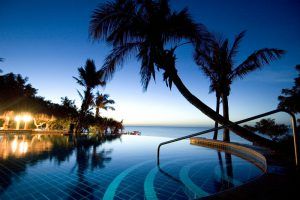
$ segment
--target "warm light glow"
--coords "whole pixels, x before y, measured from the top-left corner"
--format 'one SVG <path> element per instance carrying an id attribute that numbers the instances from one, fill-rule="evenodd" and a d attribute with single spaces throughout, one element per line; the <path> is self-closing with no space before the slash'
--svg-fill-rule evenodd
<path id="1" fill-rule="evenodd" d="M 21 116 L 17 115 L 15 118 L 15 121 L 18 122 L 21 120 Z"/>
<path id="2" fill-rule="evenodd" d="M 24 115 L 22 118 L 22 119 L 24 122 L 28 122 L 32 120 L 32 117 L 29 115 Z"/>
<path id="3" fill-rule="evenodd" d="M 17 139 L 16 137 L 13 141 L 11 146 L 13 154 L 15 152 L 16 152 L 18 144 Z"/>
<path id="4" fill-rule="evenodd" d="M 19 148 L 19 152 L 22 153 L 26 153 L 28 150 L 28 143 L 26 141 L 22 141 L 21 143 L 20 141 Z"/>

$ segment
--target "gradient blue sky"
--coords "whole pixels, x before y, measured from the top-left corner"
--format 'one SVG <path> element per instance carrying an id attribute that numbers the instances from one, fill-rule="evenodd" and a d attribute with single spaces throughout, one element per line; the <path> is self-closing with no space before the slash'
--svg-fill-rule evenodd
<path id="1" fill-rule="evenodd" d="M 100 68 L 110 48 L 103 43 L 91 43 L 88 38 L 89 19 L 92 11 L 102 1 L 88 0 L 28 0 L 24 1 L 16 0 L 0 0 L 0 57 L 5 58 L 5 63 L 0 63 L 0 67 L 5 73 L 10 72 L 19 73 L 28 77 L 33 86 L 39 89 L 38 94 L 56 102 L 60 102 L 60 97 L 67 96 L 80 104 L 76 89 L 81 89 L 71 77 L 77 75 L 77 68 L 84 65 L 87 58 L 92 58 Z M 174 0 L 170 2 L 173 8 L 179 9 L 187 6 L 196 20 L 204 24 L 212 31 L 233 39 L 234 35 L 243 30 L 247 30 L 247 34 L 241 47 L 237 63 L 255 50 L 264 47 L 274 47 L 284 49 L 287 53 L 284 58 L 261 70 L 251 74 L 244 79 L 236 81 L 232 86 L 232 92 L 230 98 L 230 116 L 233 121 L 276 108 L 278 103 L 277 98 L 282 88 L 290 87 L 296 74 L 294 66 L 299 63 L 300 53 L 300 16 L 299 12 L 300 0 L 212 0 L 208 1 Z M 213 122 L 187 102 L 179 93 L 176 88 L 169 90 L 162 81 L 161 75 L 157 79 L 156 84 L 152 81 L 147 92 L 143 93 L 140 84 L 138 63 L 133 59 L 127 62 L 122 70 L 117 73 L 112 81 L 108 83 L 105 89 L 99 88 L 100 92 L 109 93 L 116 102 L 116 111 L 105 112 L 104 115 L 113 117 L 120 120 L 124 119 L 124 124 L 145 125 L 208 125 Z M 186 46 L 177 51 L 177 64 L 179 73 L 187 87 L 197 96 L 211 107 L 215 107 L 215 94 L 208 94 L 209 81 L 202 74 L 192 60 L 192 47 Z M 283 120 L 288 119 L 284 116 L 279 118 Z"/>

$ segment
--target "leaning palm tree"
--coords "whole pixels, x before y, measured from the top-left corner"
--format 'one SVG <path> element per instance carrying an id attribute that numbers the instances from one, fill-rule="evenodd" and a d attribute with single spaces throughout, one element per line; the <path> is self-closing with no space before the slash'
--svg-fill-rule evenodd
<path id="1" fill-rule="evenodd" d="M 176 67 L 176 58 L 175 49 L 185 43 L 191 43 L 201 47 L 208 35 L 206 29 L 203 25 L 195 23 L 191 18 L 186 8 L 177 12 L 171 10 L 168 0 L 117 0 L 104 3 L 94 10 L 90 22 L 90 37 L 94 40 L 104 40 L 113 47 L 110 53 L 106 58 L 102 69 L 104 73 L 105 80 L 111 79 L 116 70 L 121 67 L 126 59 L 131 56 L 135 56 L 141 63 L 140 71 L 142 88 L 146 91 L 151 78 L 155 79 L 155 75 L 158 70 L 162 71 L 164 80 L 169 88 L 174 84 L 182 95 L 193 105 L 209 117 L 221 124 L 229 126 L 234 132 L 251 141 L 263 144 L 269 144 L 270 141 L 251 132 L 235 124 L 217 113 L 190 92 L 178 75 Z"/>
<path id="2" fill-rule="evenodd" d="M 229 120 L 229 112 L 228 97 L 230 94 L 231 89 L 231 85 L 235 80 L 244 78 L 249 73 L 261 68 L 265 65 L 270 64 L 272 61 L 280 59 L 285 52 L 286 51 L 274 48 L 265 48 L 257 50 L 250 54 L 247 59 L 242 62 L 238 65 L 234 62 L 239 48 L 240 43 L 245 35 L 245 30 L 236 36 L 231 47 L 228 39 L 223 40 L 212 37 L 213 39 L 204 52 L 202 47 L 202 49 L 196 49 L 195 56 L 194 55 L 196 62 L 203 71 L 205 75 L 209 77 L 211 83 L 210 88 L 211 91 L 215 91 L 217 96 L 222 97 L 223 113 L 224 118 Z M 229 133 L 229 129 L 225 129 L 223 135 L 223 141 L 230 141 Z"/>
<path id="3" fill-rule="evenodd" d="M 103 86 L 105 85 L 105 81 L 103 81 L 103 73 L 101 70 L 97 70 L 94 61 L 90 59 L 89 58 L 86 62 L 85 66 L 83 67 L 78 68 L 79 77 L 73 77 L 77 82 L 80 85 L 84 87 L 84 92 L 83 96 L 79 91 L 79 95 L 80 95 L 82 99 L 82 103 L 81 108 L 79 114 L 78 124 L 76 130 L 77 133 L 81 131 L 82 127 L 82 123 L 85 116 L 88 112 L 93 104 L 93 97 L 94 99 L 93 89 L 97 87 L 98 86 Z"/>
<path id="4" fill-rule="evenodd" d="M 98 91 L 97 93 L 94 101 L 94 105 L 96 108 L 95 117 L 99 117 L 100 115 L 100 109 L 109 110 L 107 109 L 114 110 L 115 110 L 115 108 L 109 105 L 116 103 L 115 102 L 115 101 L 111 99 L 109 99 L 109 95 L 107 94 L 100 94 Z"/>

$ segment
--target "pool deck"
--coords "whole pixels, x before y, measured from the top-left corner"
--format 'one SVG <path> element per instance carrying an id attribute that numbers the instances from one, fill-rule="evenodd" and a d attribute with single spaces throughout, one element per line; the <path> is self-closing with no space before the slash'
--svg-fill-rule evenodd
<path id="1" fill-rule="evenodd" d="M 256 179 L 252 181 L 232 189 L 204 198 L 208 200 L 213 199 L 218 199 L 222 200 L 227 199 L 241 199 L 245 200 L 250 199 L 257 199 L 255 200 L 262 199 L 266 200 L 283 199 L 299 199 L 299 171 L 292 170 L 288 173 L 284 174 L 275 174 L 267 173 Z"/>
<path id="2" fill-rule="evenodd" d="M 214 195 L 203 198 L 204 199 L 221 199 L 219 200 L 228 199 L 241 199 L 245 200 L 250 199 L 287 199 L 300 199 L 300 169 L 298 169 L 292 164 L 288 162 L 284 162 L 280 161 L 274 157 L 274 154 L 268 150 L 264 148 L 257 147 L 250 145 L 246 145 L 235 143 L 233 143 L 241 146 L 252 149 L 263 155 L 266 158 L 268 167 L 266 172 L 261 176 L 249 182 L 237 187 L 218 193 Z M 195 140 L 198 138 L 192 138 Z"/>

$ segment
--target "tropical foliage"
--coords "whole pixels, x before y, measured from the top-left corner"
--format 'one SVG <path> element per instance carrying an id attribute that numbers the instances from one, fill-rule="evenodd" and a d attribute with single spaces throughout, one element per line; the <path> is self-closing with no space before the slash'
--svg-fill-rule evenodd
<path id="1" fill-rule="evenodd" d="M 278 141 L 280 137 L 281 137 L 287 134 L 289 129 L 285 124 L 276 124 L 275 120 L 274 119 L 266 118 L 268 119 L 263 119 L 258 122 L 256 122 L 255 126 L 244 126 L 247 128 L 253 130 L 251 131 L 256 131 L 269 137 L 273 140 L 276 141 Z"/>
<path id="2" fill-rule="evenodd" d="M 105 85 L 105 83 L 103 80 L 103 72 L 99 70 L 97 70 L 94 61 L 90 59 L 89 58 L 86 62 L 85 66 L 83 67 L 78 68 L 78 77 L 73 77 L 77 82 L 80 86 L 84 87 L 83 95 L 79 92 L 78 92 L 82 100 L 81 108 L 80 108 L 77 126 L 76 128 L 76 132 L 79 133 L 83 131 L 83 129 L 87 129 L 87 123 L 83 122 L 88 120 L 87 116 L 89 116 L 91 107 L 93 104 L 94 96 L 93 91 L 96 87 Z"/>
<path id="3" fill-rule="evenodd" d="M 248 58 L 237 65 L 235 64 L 236 57 L 239 51 L 240 44 L 245 35 L 245 30 L 236 36 L 234 42 L 230 45 L 229 39 L 218 39 L 214 36 L 211 37 L 212 39 L 205 48 L 197 49 L 194 56 L 196 62 L 200 67 L 200 68 L 209 79 L 210 81 L 210 92 L 215 92 L 217 101 L 217 112 L 218 110 L 218 106 L 220 103 L 220 97 L 222 100 L 223 110 L 223 114 L 224 118 L 229 120 L 229 110 L 228 97 L 231 91 L 231 85 L 235 80 L 239 79 L 243 79 L 249 73 L 261 68 L 265 65 L 269 64 L 273 61 L 279 59 L 285 52 L 282 50 L 274 48 L 265 48 L 257 50 L 248 56 Z M 223 140 L 226 141 L 230 141 L 229 133 L 229 129 L 224 129 Z"/>
<path id="4" fill-rule="evenodd" d="M 298 77 L 294 79 L 294 86 L 290 89 L 283 89 L 281 93 L 282 93 L 282 95 L 278 97 L 279 103 L 278 107 L 281 108 L 288 110 L 294 113 L 300 113 L 300 65 L 296 65 L 296 67 L 295 67 L 298 72 Z"/>
<path id="5" fill-rule="evenodd" d="M 178 75 L 176 65 L 176 57 L 175 50 L 180 46 L 184 44 L 190 43 L 197 47 L 198 51 L 202 48 L 209 38 L 209 34 L 203 25 L 195 22 L 191 17 L 187 9 L 183 9 L 178 11 L 173 11 L 170 6 L 168 0 L 149 0 L 145 1 L 135 0 L 117 0 L 107 2 L 101 5 L 93 11 L 90 23 L 90 37 L 94 40 L 104 40 L 113 47 L 110 53 L 106 58 L 102 68 L 105 80 L 111 79 L 116 71 L 123 66 L 125 60 L 131 56 L 135 56 L 140 63 L 140 69 L 141 83 L 144 90 L 147 90 L 150 80 L 156 78 L 156 74 L 159 70 L 163 72 L 163 80 L 171 90 L 173 83 L 182 95 L 193 105 L 209 117 L 218 122 L 229 126 L 235 132 L 241 136 L 251 141 L 265 145 L 270 143 L 269 141 L 229 121 L 209 107 L 189 91 Z M 257 61 L 252 58 L 245 63 L 245 65 L 251 63 L 254 67 Z"/>
<path id="6" fill-rule="evenodd" d="M 94 105 L 96 108 L 95 117 L 99 117 L 100 115 L 100 109 L 109 110 L 109 109 L 111 110 L 115 110 L 115 108 L 109 105 L 114 104 L 115 104 L 115 101 L 111 99 L 109 99 L 109 95 L 107 94 L 100 94 L 98 91 L 95 97 L 94 104 Z"/>
<path id="7" fill-rule="evenodd" d="M 44 97 L 37 96 L 37 91 L 28 81 L 28 77 L 24 78 L 19 74 L 8 73 L 0 76 L 0 124 L 2 127 L 7 117 L 13 119 L 16 115 L 25 114 L 31 115 L 33 119 L 28 128 L 36 129 L 57 130 L 68 130 L 71 123 L 72 124 L 77 125 L 81 113 L 75 104 L 75 101 L 65 97 L 61 98 L 61 103 L 57 104 L 43 98 Z M 97 127 L 96 130 L 99 133 L 108 133 L 109 129 L 113 133 L 117 134 L 123 127 L 122 123 L 112 119 L 103 118 L 99 116 L 95 118 L 93 113 L 89 110 L 85 114 L 81 122 L 83 126 L 91 129 Z M 109 103 L 113 103 L 111 99 L 108 99 L 108 95 L 104 95 L 104 101 L 105 100 L 103 109 L 109 109 Z M 16 125 L 14 120 L 10 120 L 6 126 L 13 128 L 17 126 Z M 88 105 L 89 109 L 94 105 L 94 99 L 92 99 Z M 85 85 L 92 85 L 94 84 L 87 83 L 83 78 L 82 82 Z M 89 74 L 85 75 L 81 77 L 90 76 Z M 102 105 L 98 105 L 102 108 Z"/>
<path id="8" fill-rule="evenodd" d="M 88 112 L 93 102 L 94 94 L 93 96 L 93 91 L 96 87 L 105 85 L 105 83 L 103 80 L 103 75 L 102 71 L 96 69 L 96 67 L 93 60 L 88 59 L 86 62 L 85 66 L 83 67 L 78 68 L 78 77 L 73 77 L 77 82 L 79 85 L 84 87 L 84 93 L 82 96 L 80 92 L 79 93 L 82 99 L 82 103 L 80 111 L 84 113 Z"/>

